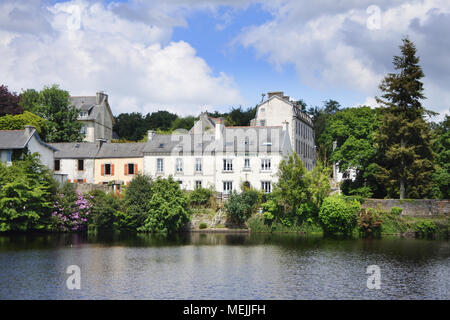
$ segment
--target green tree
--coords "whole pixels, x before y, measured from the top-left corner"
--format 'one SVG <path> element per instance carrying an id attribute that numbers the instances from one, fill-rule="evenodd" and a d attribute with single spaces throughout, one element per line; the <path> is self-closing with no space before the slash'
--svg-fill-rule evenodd
<path id="1" fill-rule="evenodd" d="M 70 105 L 69 99 L 70 95 L 67 91 L 61 89 L 56 85 L 49 87 L 45 87 L 39 94 L 39 99 L 38 103 L 35 107 L 35 113 L 47 120 L 48 129 L 47 136 L 47 142 L 66 142 L 81 141 L 85 137 L 81 132 L 82 123 L 77 120 L 79 112 L 75 107 Z"/>
<path id="2" fill-rule="evenodd" d="M 39 92 L 34 89 L 28 89 L 24 91 L 20 94 L 19 106 L 20 105 L 23 109 L 25 111 L 34 112 L 37 105 L 38 105 L 39 101 Z"/>
<path id="3" fill-rule="evenodd" d="M 255 210 L 257 205 L 260 200 L 260 195 L 258 191 L 250 189 L 242 192 L 241 193 L 233 192 L 229 195 L 229 199 L 227 201 L 224 205 L 228 218 L 230 222 L 237 225 L 241 225 L 245 223 L 250 217 Z"/>
<path id="4" fill-rule="evenodd" d="M 157 130 L 167 131 L 171 129 L 173 122 L 179 117 L 175 114 L 171 113 L 167 111 L 163 111 L 159 110 L 159 111 L 151 113 L 146 115 L 145 119 L 147 123 L 147 127 L 148 129 Z"/>
<path id="5" fill-rule="evenodd" d="M 153 182 L 151 178 L 147 175 L 137 174 L 130 182 L 130 184 L 126 187 L 124 197 L 123 199 L 125 211 L 131 218 L 130 223 L 130 228 L 137 228 L 143 225 L 146 218 L 147 218 L 147 214 L 150 209 L 149 199 L 151 199 L 153 194 Z"/>
<path id="6" fill-rule="evenodd" d="M 197 121 L 199 119 L 193 116 L 187 116 L 185 117 L 179 117 L 173 121 L 171 126 L 170 128 L 171 132 L 172 130 L 181 129 L 190 130 L 193 126 L 196 120 Z"/>
<path id="7" fill-rule="evenodd" d="M 401 56 L 394 56 L 393 64 L 398 73 L 390 73 L 385 77 L 380 86 L 383 93 L 381 98 L 377 98 L 377 102 L 382 105 L 382 115 L 381 124 L 376 136 L 377 144 L 381 157 L 378 167 L 377 179 L 387 187 L 388 196 L 404 198 L 421 198 L 429 194 L 432 183 L 433 164 L 434 154 L 432 149 L 431 132 L 430 127 L 423 118 L 427 112 L 421 104 L 421 100 L 425 99 L 423 92 L 423 84 L 420 80 L 424 77 L 416 52 L 415 44 L 405 37 L 401 46 Z"/>
<path id="8" fill-rule="evenodd" d="M 46 140 L 47 128 L 47 124 L 45 120 L 38 116 L 28 111 L 23 112 L 25 113 L 14 115 L 7 115 L 0 117 L 0 130 L 23 130 L 25 127 L 25 125 L 31 125 L 35 127 L 41 139 Z"/>
<path id="9" fill-rule="evenodd" d="M 115 122 L 113 130 L 118 134 L 120 138 L 125 140 L 132 141 L 138 141 L 144 138 L 149 128 L 148 123 L 143 116 L 139 113 L 123 113 L 116 117 L 115 118 Z"/>
<path id="10" fill-rule="evenodd" d="M 431 197 L 441 199 L 450 199 L 450 129 L 450 116 L 446 115 L 444 120 L 434 129 L 434 134 L 435 138 L 434 149 L 437 155 L 436 158 L 436 169 L 433 175 L 433 183 L 431 191 Z"/>
<path id="11" fill-rule="evenodd" d="M 26 155 L 23 160 L 13 161 L 13 165 L 7 166 L 0 162 L 0 231 L 12 231 L 49 230 L 51 223 L 51 212 L 53 208 L 54 200 L 54 196 L 56 192 L 56 184 L 52 177 L 53 173 L 40 162 L 38 154 L 36 153 L 32 155 Z"/>
<path id="12" fill-rule="evenodd" d="M 354 200 L 349 200 L 339 197 L 326 197 L 320 209 L 319 216 L 319 220 L 324 232 L 329 234 L 338 233 L 342 233 L 346 235 L 350 235 L 357 224 L 357 215 L 360 209 L 360 205 L 358 201 Z"/>
<path id="13" fill-rule="evenodd" d="M 152 195 L 150 199 L 147 199 L 149 205 L 149 209 L 145 220 L 143 226 L 138 228 L 138 231 L 157 233 L 163 233 L 172 234 L 181 230 L 186 225 L 190 218 L 190 213 L 187 196 L 185 194 L 180 188 L 178 183 L 171 176 L 167 179 L 163 179 L 159 177 L 153 182 L 152 189 Z"/>

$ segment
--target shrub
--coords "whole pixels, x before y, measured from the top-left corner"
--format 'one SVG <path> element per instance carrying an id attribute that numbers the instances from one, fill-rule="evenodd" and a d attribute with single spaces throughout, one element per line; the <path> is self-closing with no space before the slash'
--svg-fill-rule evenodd
<path id="1" fill-rule="evenodd" d="M 47 131 L 47 126 L 46 121 L 42 118 L 26 110 L 23 114 L 13 115 L 8 115 L 0 117 L 0 130 L 23 130 L 25 127 L 25 125 L 30 125 L 35 127 L 41 139 L 45 140 Z"/>
<path id="2" fill-rule="evenodd" d="M 211 199 L 214 195 L 214 191 L 212 189 L 204 188 L 197 188 L 189 193 L 189 201 L 190 205 L 194 205 L 198 206 L 202 205 L 203 206 L 209 205 L 211 201 Z"/>
<path id="3" fill-rule="evenodd" d="M 190 214 L 187 196 L 185 194 L 180 188 L 178 183 L 174 181 L 172 177 L 165 179 L 158 177 L 152 184 L 152 195 L 148 202 L 148 210 L 146 213 L 146 217 L 142 226 L 138 228 L 138 231 L 157 233 L 173 233 L 181 230 L 189 220 Z"/>
<path id="4" fill-rule="evenodd" d="M 420 220 L 414 224 L 414 229 L 419 237 L 429 237 L 433 235 L 437 230 L 437 227 L 433 221 L 425 220 Z"/>
<path id="5" fill-rule="evenodd" d="M 325 233 L 337 233 L 350 234 L 356 225 L 357 223 L 357 213 L 360 209 L 360 205 L 358 201 L 352 200 L 347 201 L 343 198 L 339 197 L 326 197 L 324 200 L 320 209 L 319 216 L 319 221 Z"/>
<path id="6" fill-rule="evenodd" d="M 124 196 L 123 201 L 125 212 L 129 217 L 130 221 L 128 222 L 135 227 L 133 228 L 137 228 L 143 225 L 148 213 L 150 209 L 149 201 L 152 197 L 153 193 L 152 189 L 153 181 L 149 176 L 138 174 L 130 181 L 130 184 L 125 188 L 125 192 Z"/>
<path id="7" fill-rule="evenodd" d="M 377 236 L 381 235 L 382 220 L 380 212 L 377 211 L 372 208 L 362 209 L 359 214 L 358 221 L 358 225 L 360 232 L 366 236 L 370 236 L 374 235 Z"/>
<path id="8" fill-rule="evenodd" d="M 205 229 L 209 226 L 204 222 L 203 222 L 199 224 L 199 229 Z"/>
<path id="9" fill-rule="evenodd" d="M 402 208 L 398 207 L 392 207 L 391 210 L 391 214 L 397 216 L 401 215 L 401 214 L 403 210 Z"/>
<path id="10" fill-rule="evenodd" d="M 21 231 L 51 229 L 51 216 L 56 190 L 56 184 L 52 177 L 53 173 L 39 161 L 37 154 L 25 155 L 24 160 L 13 161 L 12 166 L 7 166 L 0 162 L 0 231 Z"/>
<path id="11" fill-rule="evenodd" d="M 259 202 L 260 196 L 258 191 L 254 190 L 248 190 L 240 193 L 232 192 L 229 197 L 228 201 L 224 205 L 226 210 L 228 219 L 233 223 L 240 225 L 246 222 L 250 217 Z"/>
<path id="12" fill-rule="evenodd" d="M 56 201 L 54 205 L 54 210 L 52 214 L 53 229 L 57 231 L 67 232 L 70 231 L 86 231 L 88 225 L 87 221 L 90 214 L 91 205 L 82 193 L 77 193 L 73 184 L 65 183 L 58 192 Z"/>

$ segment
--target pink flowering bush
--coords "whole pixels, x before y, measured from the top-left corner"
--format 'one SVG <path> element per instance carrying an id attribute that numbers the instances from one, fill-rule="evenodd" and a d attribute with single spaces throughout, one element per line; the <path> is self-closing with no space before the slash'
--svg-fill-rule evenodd
<path id="1" fill-rule="evenodd" d="M 57 195 L 57 200 L 53 206 L 52 219 L 53 229 L 57 231 L 69 232 L 87 231 L 88 219 L 92 205 L 90 203 L 83 194 L 76 192 L 74 186 L 69 184 L 65 184 Z"/>

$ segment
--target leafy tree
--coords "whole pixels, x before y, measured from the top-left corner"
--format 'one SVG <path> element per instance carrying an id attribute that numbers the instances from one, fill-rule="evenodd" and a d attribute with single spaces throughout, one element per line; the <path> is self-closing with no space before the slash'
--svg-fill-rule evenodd
<path id="1" fill-rule="evenodd" d="M 7 86 L 1 84 L 0 89 L 0 116 L 8 115 L 14 115 L 23 113 L 23 109 L 19 104 L 19 97 L 16 93 L 12 92 L 9 92 Z"/>
<path id="2" fill-rule="evenodd" d="M 179 184 L 170 177 L 167 179 L 163 179 L 159 177 L 153 182 L 152 189 L 152 197 L 148 200 L 149 209 L 145 220 L 143 226 L 139 227 L 138 231 L 157 233 L 165 233 L 172 234 L 181 230 L 186 225 L 190 218 L 190 214 L 187 197 L 184 192 L 180 189 Z"/>
<path id="3" fill-rule="evenodd" d="M 225 125 L 230 126 L 248 126 L 253 118 L 255 118 L 256 114 L 256 107 L 252 108 L 248 108 L 244 111 L 241 106 L 237 107 L 238 108 L 232 107 L 231 110 L 227 113 L 222 115 L 225 119 Z"/>
<path id="4" fill-rule="evenodd" d="M 23 130 L 25 127 L 25 125 L 31 125 L 35 127 L 41 139 L 46 140 L 47 124 L 45 120 L 38 116 L 28 111 L 23 112 L 25 113 L 14 115 L 7 115 L 0 117 L 0 130 Z"/>
<path id="5" fill-rule="evenodd" d="M 193 126 L 196 120 L 198 120 L 199 119 L 193 116 L 187 116 L 185 117 L 179 117 L 174 120 L 171 125 L 170 130 L 181 129 L 190 130 Z"/>
<path id="6" fill-rule="evenodd" d="M 251 189 L 238 193 L 235 191 L 230 194 L 228 199 L 224 206 L 226 210 L 228 218 L 233 224 L 241 225 L 247 221 L 250 217 L 256 208 L 257 204 L 259 203 L 260 197 L 259 192 Z"/>
<path id="7" fill-rule="evenodd" d="M 138 173 L 130 182 L 130 184 L 126 187 L 124 197 L 123 199 L 124 203 L 125 213 L 131 217 L 130 224 L 135 229 L 143 225 L 146 218 L 147 218 L 147 214 L 150 209 L 149 201 L 152 197 L 153 193 L 152 186 L 153 188 L 153 181 L 149 176 Z"/>
<path id="8" fill-rule="evenodd" d="M 195 205 L 199 206 L 200 205 L 204 206 L 209 204 L 211 202 L 211 198 L 214 197 L 214 191 L 213 189 L 203 188 L 196 188 L 196 189 L 190 192 L 189 195 L 189 201 L 190 205 Z"/>
<path id="9" fill-rule="evenodd" d="M 425 122 L 424 117 L 427 113 L 420 101 L 425 98 L 423 94 L 423 83 L 420 81 L 424 74 L 419 64 L 419 59 L 416 55 L 415 45 L 406 37 L 401 46 L 401 56 L 394 56 L 393 64 L 398 73 L 389 73 L 381 83 L 380 88 L 384 94 L 376 101 L 382 105 L 382 119 L 376 138 L 381 157 L 378 167 L 377 179 L 387 187 L 388 196 L 404 198 L 421 198 L 429 194 L 431 187 L 434 168 L 433 163 L 434 154 L 432 148 L 430 126 Z"/>
<path id="10" fill-rule="evenodd" d="M 48 229 L 50 226 L 50 215 L 53 208 L 54 195 L 56 192 L 56 184 L 52 177 L 53 173 L 39 161 L 38 154 L 36 153 L 32 155 L 26 155 L 23 160 L 13 161 L 13 165 L 7 166 L 0 162 L 0 231 L 23 231 Z"/>
<path id="11" fill-rule="evenodd" d="M 47 137 L 47 141 L 52 142 L 67 142 L 80 141 L 85 137 L 81 132 L 82 123 L 77 120 L 79 113 L 75 107 L 70 105 L 69 99 L 70 95 L 67 91 L 61 89 L 56 85 L 49 87 L 45 87 L 39 94 L 39 98 L 38 103 L 35 107 L 35 113 L 47 120 L 48 130 Z"/>
<path id="12" fill-rule="evenodd" d="M 148 129 L 149 129 L 148 124 L 144 117 L 139 113 L 123 113 L 116 117 L 115 118 L 115 122 L 113 130 L 118 134 L 120 138 L 125 140 L 132 141 L 138 141 L 142 139 L 146 134 Z"/>
<path id="13" fill-rule="evenodd" d="M 431 197 L 435 198 L 446 199 L 450 199 L 450 129 L 450 116 L 446 115 L 444 120 L 435 127 L 434 132 L 435 138 L 434 149 L 437 155 L 436 158 L 436 169 L 433 175 L 433 183 L 431 191 Z"/>
<path id="14" fill-rule="evenodd" d="M 157 111 L 146 115 L 145 119 L 147 123 L 147 128 L 150 129 L 155 130 L 159 129 L 165 131 L 169 131 L 167 130 L 171 129 L 173 122 L 179 117 L 175 114 L 171 113 L 167 111 Z"/>
<path id="15" fill-rule="evenodd" d="M 27 111 L 34 112 L 37 105 L 38 105 L 39 101 L 39 92 L 34 89 L 27 89 L 20 94 L 20 98 L 19 105 L 24 109 L 22 110 Z"/>

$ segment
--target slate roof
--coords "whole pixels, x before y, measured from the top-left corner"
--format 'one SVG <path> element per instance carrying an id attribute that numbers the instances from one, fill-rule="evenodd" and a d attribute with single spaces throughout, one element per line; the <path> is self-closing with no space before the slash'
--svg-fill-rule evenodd
<path id="1" fill-rule="evenodd" d="M 78 116 L 78 120 L 96 120 L 101 108 L 101 106 L 96 104 L 96 96 L 77 96 L 75 97 L 70 97 L 70 101 L 72 105 L 76 108 L 81 111 L 87 111 L 88 113 L 87 117 L 84 117 Z"/>
<path id="2" fill-rule="evenodd" d="M 35 128 L 33 127 L 29 134 L 26 134 L 26 130 L 0 130 L 0 149 L 21 149 L 25 148 L 32 136 L 35 135 L 36 140 L 41 144 L 51 149 L 55 149 L 51 145 L 42 141 L 37 133 Z"/>
<path id="3" fill-rule="evenodd" d="M 146 143 L 103 143 L 100 148 L 100 142 L 91 143 L 93 142 L 81 142 L 75 143 L 72 142 L 68 143 L 52 143 L 51 145 L 57 149 L 54 156 L 61 159 L 65 158 L 74 159 L 81 158 L 85 159 L 94 158 L 129 158 L 142 157 L 143 155 L 142 149 L 143 149 Z"/>

